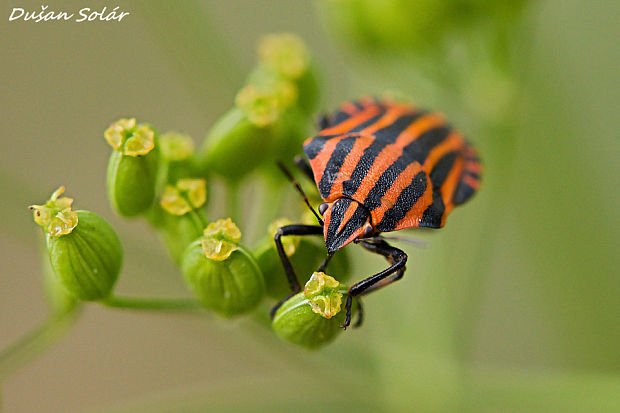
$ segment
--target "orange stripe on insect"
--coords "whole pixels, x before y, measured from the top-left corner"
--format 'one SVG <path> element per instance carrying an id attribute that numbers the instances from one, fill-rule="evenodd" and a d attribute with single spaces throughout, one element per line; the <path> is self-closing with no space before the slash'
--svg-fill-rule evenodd
<path id="1" fill-rule="evenodd" d="M 469 160 L 466 164 L 465 169 L 471 173 L 480 174 L 482 170 L 481 164 L 478 162 Z"/>
<path id="2" fill-rule="evenodd" d="M 378 130 L 388 126 L 395 122 L 399 117 L 411 111 L 411 107 L 407 106 L 402 106 L 400 107 L 393 107 L 386 111 L 384 115 L 373 124 L 360 131 L 360 135 L 372 134 Z"/>
<path id="3" fill-rule="evenodd" d="M 415 140 L 423 133 L 432 128 L 443 124 L 444 120 L 440 115 L 433 113 L 421 117 L 415 121 L 409 126 L 399 135 L 394 143 L 386 146 L 375 158 L 373 163 L 366 176 L 380 176 L 381 172 L 386 170 L 403 152 L 403 148 Z M 375 183 L 363 181 L 352 198 L 355 199 L 365 199 Z"/>
<path id="4" fill-rule="evenodd" d="M 454 131 L 451 131 L 447 138 L 439 144 L 434 147 L 429 153 L 424 163 L 423 169 L 430 172 L 437 162 L 445 155 L 449 152 L 455 151 L 459 149 L 464 145 L 464 141 L 459 133 Z"/>
<path id="5" fill-rule="evenodd" d="M 432 184 L 427 174 L 426 188 L 423 194 L 411 208 L 407 212 L 404 218 L 401 219 L 396 225 L 394 229 L 395 230 L 414 227 L 418 227 L 425 210 L 433 203 L 433 191 Z"/>
<path id="6" fill-rule="evenodd" d="M 445 209 L 441 219 L 441 225 L 444 226 L 446 218 L 451 211 L 453 209 L 454 205 L 452 201 L 455 190 L 460 180 L 463 168 L 463 162 L 462 158 L 457 158 L 453 166 L 445 180 L 443 184 L 441 185 L 440 190 L 444 204 Z"/>
<path id="7" fill-rule="evenodd" d="M 358 137 L 351 150 L 347 155 L 338 173 L 337 177 L 333 182 L 329 196 L 326 200 L 328 201 L 332 201 L 342 195 L 343 187 L 343 182 L 349 179 L 354 170 L 364 153 L 364 150 L 374 142 L 373 138 L 369 136 L 365 137 Z"/>
<path id="8" fill-rule="evenodd" d="M 359 109 L 353 103 L 349 102 L 345 102 L 340 105 L 341 110 L 349 114 L 350 115 L 352 115 L 359 111 Z"/>
<path id="9" fill-rule="evenodd" d="M 341 123 L 330 128 L 323 129 L 320 134 L 320 135 L 324 136 L 329 135 L 336 135 L 343 134 L 354 128 L 358 126 L 364 122 L 380 113 L 381 108 L 377 106 L 373 106 L 360 112 L 355 114 Z"/>
<path id="10" fill-rule="evenodd" d="M 342 194 L 343 187 L 343 182 L 351 178 L 351 175 L 364 153 L 364 150 L 373 143 L 374 139 L 371 134 L 382 128 L 390 125 L 401 116 L 406 113 L 407 107 L 395 107 L 389 109 L 381 118 L 371 125 L 359 132 L 360 135 L 369 135 L 358 138 L 350 152 L 346 156 L 336 178 L 333 183 L 329 196 L 326 200 L 330 200 Z"/>
<path id="11" fill-rule="evenodd" d="M 480 183 L 479 180 L 469 175 L 464 175 L 462 181 L 471 187 L 475 190 L 477 190 L 479 186 Z"/>
<path id="12" fill-rule="evenodd" d="M 412 177 L 415 177 L 417 173 L 421 171 L 420 163 L 414 162 L 407 166 L 399 176 L 395 179 L 390 187 L 381 198 L 381 205 L 373 210 L 371 213 L 373 217 L 373 222 L 380 223 L 386 211 L 388 210 L 396 203 L 399 196 L 404 189 L 410 185 L 412 181 Z"/>
<path id="13" fill-rule="evenodd" d="M 323 174 L 334 150 L 339 141 L 341 141 L 345 137 L 344 135 L 327 140 L 323 147 L 319 153 L 315 158 L 310 161 L 312 168 L 314 172 L 315 182 L 320 182 Z"/>

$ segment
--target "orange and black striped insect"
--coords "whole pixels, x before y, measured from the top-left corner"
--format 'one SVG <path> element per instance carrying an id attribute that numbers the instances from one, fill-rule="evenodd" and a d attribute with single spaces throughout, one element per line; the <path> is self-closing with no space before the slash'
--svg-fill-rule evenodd
<path id="1" fill-rule="evenodd" d="M 280 228 L 275 237 L 275 242 L 293 294 L 301 291 L 301 286 L 282 246 L 281 237 L 288 235 L 324 235 L 327 257 L 318 271 L 323 271 L 334 253 L 351 242 L 357 243 L 366 249 L 385 257 L 391 266 L 352 285 L 347 294 L 345 328 L 350 324 L 352 299 L 373 291 L 401 278 L 404 273 L 407 256 L 403 251 L 388 244 L 380 233 L 415 227 L 440 228 L 453 208 L 467 201 L 480 186 L 481 164 L 476 152 L 460 133 L 451 128 L 440 114 L 419 109 L 410 104 L 370 98 L 363 98 L 357 101 L 343 103 L 336 113 L 322 118 L 319 134 L 306 140 L 302 146 L 309 163 L 299 157 L 296 162 L 315 182 L 323 202 L 318 209 L 321 216 L 315 213 L 320 225 L 290 225 Z"/>

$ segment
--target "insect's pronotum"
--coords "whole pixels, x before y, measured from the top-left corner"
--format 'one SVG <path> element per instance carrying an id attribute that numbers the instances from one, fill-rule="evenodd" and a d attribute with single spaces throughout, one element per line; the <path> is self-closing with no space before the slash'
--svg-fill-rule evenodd
<path id="1" fill-rule="evenodd" d="M 297 158 L 298 165 L 316 184 L 320 195 L 324 201 L 319 207 L 319 225 L 288 225 L 281 228 L 275 236 L 275 242 L 293 293 L 301 291 L 300 283 L 283 249 L 281 237 L 288 235 L 324 235 L 327 257 L 318 271 L 323 271 L 334 253 L 352 241 L 370 251 L 384 256 L 391 266 L 354 284 L 349 289 L 345 306 L 346 312 L 345 328 L 350 324 L 352 298 L 367 294 L 403 277 L 407 256 L 403 251 L 390 245 L 379 237 L 380 233 L 415 227 L 440 228 L 453 208 L 467 201 L 480 186 L 481 164 L 476 152 L 460 133 L 451 128 L 440 114 L 419 109 L 410 104 L 362 97 L 359 101 L 343 103 L 337 113 L 321 118 L 319 134 L 306 140 L 302 146 L 309 163 L 303 158 Z"/>

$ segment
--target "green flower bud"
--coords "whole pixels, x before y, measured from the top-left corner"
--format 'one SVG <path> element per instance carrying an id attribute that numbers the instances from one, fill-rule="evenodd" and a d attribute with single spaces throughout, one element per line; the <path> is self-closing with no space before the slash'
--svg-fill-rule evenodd
<path id="1" fill-rule="evenodd" d="M 114 208 L 120 215 L 128 217 L 134 216 L 146 211 L 154 201 L 158 162 L 158 150 L 156 144 L 156 133 L 152 128 L 146 125 L 136 125 L 135 119 L 122 119 L 112 124 L 104 133 L 104 137 L 114 150 L 108 163 L 107 178 L 108 195 Z"/>
<path id="2" fill-rule="evenodd" d="M 174 132 L 170 132 L 163 135 L 159 138 L 159 145 L 161 158 L 160 171 L 160 187 L 176 182 L 181 179 L 190 177 L 195 175 L 196 161 L 194 154 L 194 142 L 190 136 Z"/>
<path id="3" fill-rule="evenodd" d="M 206 183 L 204 179 L 180 179 L 175 186 L 167 185 L 159 203 L 149 210 L 146 216 L 150 223 L 155 226 L 162 237 L 172 257 L 177 264 L 181 263 L 182 256 L 186 247 L 202 235 L 207 222 L 202 209 L 206 201 Z"/>
<path id="4" fill-rule="evenodd" d="M 59 282 L 51 265 L 46 245 L 44 244 L 42 263 L 43 282 L 45 291 L 48 301 L 53 313 L 58 314 L 66 313 L 72 310 L 78 304 L 78 300 L 73 295 L 69 294 L 65 288 Z"/>
<path id="5" fill-rule="evenodd" d="M 293 33 L 269 34 L 261 38 L 257 47 L 260 62 L 268 67 L 275 72 L 292 79 L 297 79 L 307 70 L 310 60 L 310 55 L 303 41 Z"/>
<path id="6" fill-rule="evenodd" d="M 34 210 L 34 220 L 44 229 L 51 267 L 55 275 L 56 282 L 63 286 L 66 291 L 74 297 L 81 300 L 97 300 L 106 297 L 110 292 L 119 274 L 122 262 L 122 248 L 119 240 L 113 228 L 99 216 L 89 211 L 72 211 L 66 206 L 71 204 L 72 200 L 68 198 L 57 198 L 65 188 L 61 188 L 56 191 L 45 205 L 35 205 L 30 208 Z"/>
<path id="7" fill-rule="evenodd" d="M 236 97 L 235 102 L 238 107 L 242 109 L 250 121 L 258 127 L 264 127 L 275 123 L 279 118 L 285 109 L 293 104 L 297 99 L 297 89 L 294 83 L 283 79 L 276 79 L 266 85 L 260 86 L 250 84 L 239 91 Z"/>
<path id="8" fill-rule="evenodd" d="M 310 54 L 305 44 L 298 36 L 288 33 L 274 34 L 265 36 L 260 40 L 258 45 L 259 65 L 252 73 L 249 80 L 251 84 L 263 85 L 278 79 L 285 79 L 293 82 L 298 90 L 296 101 L 297 105 L 306 114 L 313 114 L 318 101 L 319 90 L 315 67 L 311 62 Z"/>
<path id="9" fill-rule="evenodd" d="M 205 228 L 203 237 L 191 243 L 185 251 L 182 261 L 182 271 L 188 284 L 205 307 L 212 309 L 225 317 L 248 312 L 256 307 L 264 295 L 265 287 L 261 272 L 254 259 L 243 246 L 239 245 L 241 234 L 236 225 L 229 219 L 219 220 L 210 224 Z"/>
<path id="10" fill-rule="evenodd" d="M 235 107 L 226 113 L 213 127 L 207 136 L 202 150 L 201 165 L 203 171 L 219 175 L 229 180 L 237 181 L 266 161 L 265 155 L 271 152 L 273 145 L 273 134 L 270 126 L 259 126 L 252 122 L 241 108 Z M 265 109 L 265 113 L 270 112 Z"/>
<path id="11" fill-rule="evenodd" d="M 253 254 L 264 276 L 267 296 L 278 299 L 290 293 L 290 288 L 279 256 L 274 241 L 275 234 L 280 227 L 291 224 L 289 219 L 277 219 L 269 226 L 268 234 L 256 247 Z M 320 238 L 314 239 L 309 237 L 287 236 L 282 238 L 284 248 L 301 283 L 307 282 L 310 276 L 320 265 L 326 256 L 326 250 Z M 330 273 L 334 274 L 343 281 L 350 277 L 350 264 L 347 251 L 342 250 L 333 256 L 329 264 Z"/>
<path id="12" fill-rule="evenodd" d="M 206 201 L 206 180 L 199 178 L 178 180 L 175 186 L 167 185 L 162 196 L 160 204 L 164 210 L 173 215 L 181 216 L 204 205 Z"/>
<path id="13" fill-rule="evenodd" d="M 194 143 L 191 137 L 184 134 L 174 132 L 170 132 L 161 136 L 159 142 L 161 151 L 161 155 L 163 159 L 169 162 L 175 162 L 187 160 L 189 158 L 194 154 Z"/>
<path id="14" fill-rule="evenodd" d="M 317 348 L 332 341 L 341 330 L 340 326 L 344 323 L 346 316 L 344 305 L 347 289 L 332 277 L 321 272 L 314 272 L 305 286 L 304 291 L 295 295 L 282 304 L 275 314 L 272 323 L 273 328 L 280 337 L 286 340 L 311 349 Z M 351 310 L 356 311 L 356 307 Z"/>

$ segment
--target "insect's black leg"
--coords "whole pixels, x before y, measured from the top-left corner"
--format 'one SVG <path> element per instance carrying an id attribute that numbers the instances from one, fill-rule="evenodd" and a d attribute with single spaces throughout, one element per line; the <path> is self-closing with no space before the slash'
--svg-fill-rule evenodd
<path id="1" fill-rule="evenodd" d="M 330 261 L 334 254 L 333 253 L 331 254 L 328 253 L 326 257 L 319 267 L 318 270 L 320 272 L 325 272 L 325 270 Z"/>
<path id="2" fill-rule="evenodd" d="M 309 164 L 306 159 L 302 156 L 301 155 L 297 155 L 294 159 L 295 164 L 296 164 L 301 171 L 312 181 L 314 181 L 314 175 L 312 170 Z"/>
<path id="3" fill-rule="evenodd" d="M 360 327 L 363 323 L 364 315 L 363 310 L 363 306 L 361 301 L 358 297 L 357 302 L 357 320 L 353 326 L 355 328 L 356 328 Z"/>
<path id="4" fill-rule="evenodd" d="M 376 242 L 361 242 L 362 247 L 370 251 L 384 256 L 390 265 L 394 265 L 399 255 L 404 255 L 405 262 L 407 260 L 407 256 L 403 251 L 391 246 L 384 241 L 379 241 L 386 245 L 383 245 Z M 403 276 L 406 268 L 404 265 L 392 275 L 365 289 L 362 295 L 366 295 L 395 281 L 400 280 Z M 387 245 L 388 249 L 385 248 Z"/>
<path id="5" fill-rule="evenodd" d="M 345 322 L 342 327 L 345 328 L 350 324 L 351 318 L 351 312 L 352 298 L 368 293 L 399 279 L 403 276 L 407 259 L 407 255 L 401 250 L 391 246 L 386 241 L 372 242 L 362 241 L 361 243 L 364 248 L 384 256 L 392 266 L 380 272 L 354 284 L 349 288 L 347 299 L 345 306 L 346 310 L 346 317 Z"/>
<path id="6" fill-rule="evenodd" d="M 288 281 L 292 294 L 281 301 L 271 310 L 272 318 L 274 313 L 282 304 L 285 301 L 293 295 L 301 291 L 301 286 L 289 259 L 284 250 L 281 238 L 282 236 L 293 235 L 323 235 L 323 226 L 317 226 L 297 224 L 295 225 L 288 225 L 280 228 L 277 232 L 274 238 L 274 241 Z"/>

